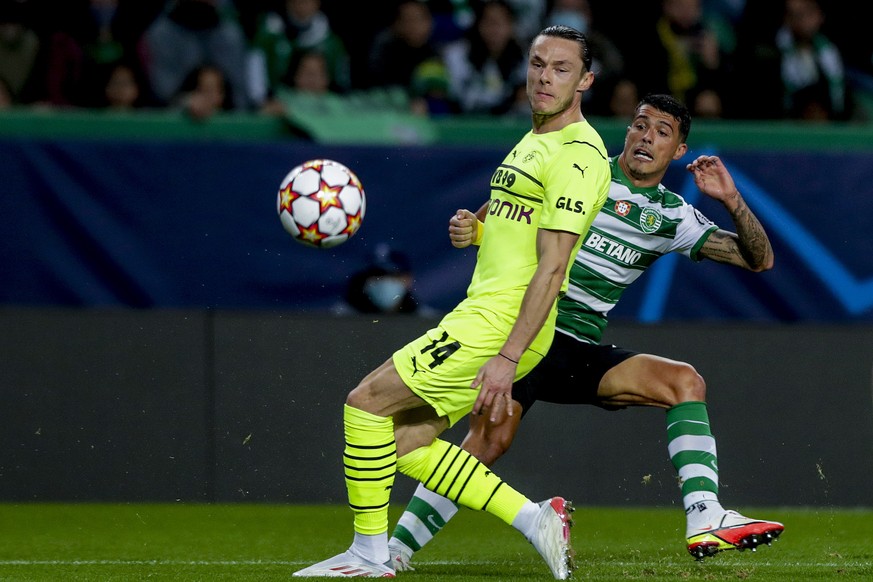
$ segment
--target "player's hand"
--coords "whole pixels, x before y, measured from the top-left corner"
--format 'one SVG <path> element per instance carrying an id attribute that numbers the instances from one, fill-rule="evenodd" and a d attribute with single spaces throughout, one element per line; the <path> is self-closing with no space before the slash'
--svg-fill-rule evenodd
<path id="1" fill-rule="evenodd" d="M 730 174 L 717 156 L 711 156 L 701 155 L 685 167 L 692 174 L 696 185 L 703 193 L 712 198 L 726 204 L 737 198 L 739 193 Z"/>
<path id="2" fill-rule="evenodd" d="M 472 389 L 479 388 L 479 394 L 473 406 L 472 414 L 480 414 L 486 407 L 490 412 L 490 420 L 495 423 L 504 421 L 506 415 L 513 416 L 512 398 L 511 393 L 516 371 L 516 364 L 501 356 L 497 355 L 486 362 L 479 371 L 471 386 Z"/>
<path id="3" fill-rule="evenodd" d="M 449 231 L 449 235 L 452 245 L 457 248 L 464 248 L 469 246 L 473 243 L 476 230 L 477 220 L 475 214 L 465 209 L 460 209 L 450 218 Z"/>

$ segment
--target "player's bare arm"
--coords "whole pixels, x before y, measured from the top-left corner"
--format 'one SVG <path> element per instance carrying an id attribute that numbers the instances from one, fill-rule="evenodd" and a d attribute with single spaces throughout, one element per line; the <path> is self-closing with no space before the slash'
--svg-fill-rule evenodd
<path id="1" fill-rule="evenodd" d="M 736 229 L 736 234 L 720 229 L 712 233 L 702 247 L 700 252 L 702 256 L 718 262 L 732 264 L 754 272 L 760 272 L 772 268 L 774 261 L 773 250 L 763 226 L 748 206 L 737 188 L 730 174 L 717 156 L 700 156 L 687 166 L 688 171 L 692 173 L 697 187 L 706 195 L 721 202 L 729 213 Z"/>
<path id="2" fill-rule="evenodd" d="M 575 233 L 539 229 L 537 237 L 538 266 L 524 295 L 518 317 L 502 349 L 481 368 L 471 387 L 481 389 L 472 410 L 474 414 L 479 414 L 484 405 L 491 409 L 491 420 L 495 422 L 502 418 L 504 414 L 512 414 L 511 401 L 511 391 L 518 362 L 544 324 L 557 298 L 564 280 L 573 249 L 579 235 Z"/>

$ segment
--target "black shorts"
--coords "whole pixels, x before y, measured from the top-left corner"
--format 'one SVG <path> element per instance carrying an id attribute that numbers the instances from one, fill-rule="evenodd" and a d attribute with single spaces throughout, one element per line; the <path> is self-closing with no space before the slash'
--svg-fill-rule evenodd
<path id="1" fill-rule="evenodd" d="M 523 406 L 523 413 L 527 412 L 537 400 L 560 404 L 588 404 L 611 410 L 625 407 L 603 404 L 597 395 L 599 383 L 606 372 L 627 359 L 639 353 L 609 345 L 598 345 L 581 342 L 564 333 L 556 332 L 551 346 L 546 356 L 530 373 L 513 385 L 512 397 Z"/>

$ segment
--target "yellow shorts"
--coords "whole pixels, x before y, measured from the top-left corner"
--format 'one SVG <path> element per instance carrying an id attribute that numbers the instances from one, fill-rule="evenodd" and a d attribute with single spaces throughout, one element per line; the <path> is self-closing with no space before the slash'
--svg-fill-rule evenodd
<path id="1" fill-rule="evenodd" d="M 451 426 L 470 412 L 480 390 L 469 388 L 480 369 L 491 357 L 496 355 L 505 342 L 509 332 L 494 327 L 481 316 L 474 313 L 462 315 L 453 312 L 451 334 L 441 324 L 395 352 L 393 356 L 394 366 L 406 385 L 435 409 L 439 415 L 448 417 Z M 529 348 L 520 359 L 515 380 L 519 380 L 533 369 L 545 355 L 545 350 L 535 351 Z M 553 335 L 555 319 L 551 318 L 540 334 Z"/>

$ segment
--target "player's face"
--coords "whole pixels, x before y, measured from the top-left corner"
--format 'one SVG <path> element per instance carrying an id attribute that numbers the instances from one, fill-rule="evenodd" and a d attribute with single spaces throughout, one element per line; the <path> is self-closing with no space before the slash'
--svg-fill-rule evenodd
<path id="1" fill-rule="evenodd" d="M 534 115 L 547 116 L 556 115 L 574 107 L 578 110 L 579 102 L 577 95 L 589 88 L 594 76 L 585 69 L 581 58 L 579 44 L 572 40 L 547 36 L 537 36 L 530 49 L 527 72 L 527 95 Z"/>
<path id="2" fill-rule="evenodd" d="M 646 104 L 638 109 L 634 118 L 626 133 L 625 144 L 621 157 L 622 167 L 628 176 L 639 186 L 652 186 L 660 182 L 671 161 L 680 159 L 687 149 L 686 143 L 682 143 L 678 120 L 670 114 Z"/>

